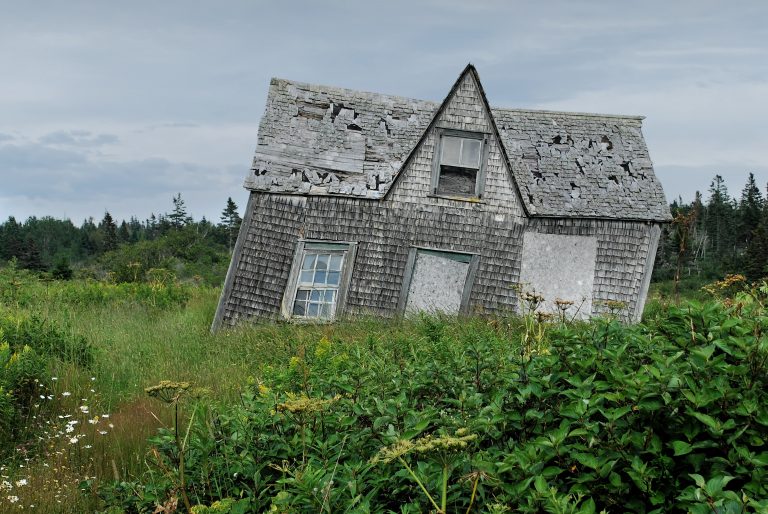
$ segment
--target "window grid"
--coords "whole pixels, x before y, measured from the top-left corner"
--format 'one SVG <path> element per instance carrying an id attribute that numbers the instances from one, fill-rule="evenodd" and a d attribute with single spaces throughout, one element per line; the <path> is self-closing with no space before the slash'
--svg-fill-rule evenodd
<path id="1" fill-rule="evenodd" d="M 293 316 L 306 318 L 331 319 L 335 313 L 344 258 L 344 254 L 336 252 L 305 250 L 302 261 L 292 312 Z"/>

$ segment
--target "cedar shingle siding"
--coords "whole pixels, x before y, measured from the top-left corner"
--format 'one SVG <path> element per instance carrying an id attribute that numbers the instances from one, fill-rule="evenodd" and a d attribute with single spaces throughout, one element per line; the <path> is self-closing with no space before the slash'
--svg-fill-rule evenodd
<path id="1" fill-rule="evenodd" d="M 669 220 L 669 211 L 640 130 L 642 118 L 489 108 L 475 69 L 468 65 L 442 104 L 273 79 L 261 125 L 253 166 L 244 184 L 252 192 L 213 328 L 249 318 L 279 318 L 298 240 L 358 242 L 344 313 L 396 314 L 412 246 L 468 253 L 480 256 L 469 294 L 469 312 L 517 309 L 517 298 L 512 286 L 520 280 L 524 232 L 592 236 L 597 240 L 591 315 L 605 311 L 604 299 L 622 301 L 627 306 L 622 315 L 628 320 L 639 319 L 658 239 L 658 224 Z M 440 128 L 487 133 L 483 196 L 467 200 L 433 195 L 434 151 Z"/>

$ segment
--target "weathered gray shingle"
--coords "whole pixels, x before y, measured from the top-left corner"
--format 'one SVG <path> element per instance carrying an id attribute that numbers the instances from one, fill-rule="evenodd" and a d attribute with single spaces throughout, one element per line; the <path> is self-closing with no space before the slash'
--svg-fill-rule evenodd
<path id="1" fill-rule="evenodd" d="M 440 105 L 434 102 L 272 79 L 265 114 L 261 122 L 255 159 L 244 185 L 247 189 L 285 194 L 338 195 L 372 199 L 381 199 L 391 186 L 406 158 L 425 132 Z M 528 213 L 533 216 L 627 219 L 663 221 L 669 219 L 669 210 L 660 184 L 655 176 L 641 130 L 641 117 L 636 117 L 491 108 L 491 112 L 511 166 L 512 174 Z"/>

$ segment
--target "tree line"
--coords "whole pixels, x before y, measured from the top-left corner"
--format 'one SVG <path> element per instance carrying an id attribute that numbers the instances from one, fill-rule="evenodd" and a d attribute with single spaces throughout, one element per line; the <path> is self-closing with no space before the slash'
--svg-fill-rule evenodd
<path id="1" fill-rule="evenodd" d="M 698 191 L 691 203 L 684 203 L 680 198 L 670 204 L 673 222 L 663 227 L 653 277 L 658 280 L 692 277 L 707 279 L 716 278 L 731 273 L 743 274 L 750 280 L 757 280 L 768 275 L 768 203 L 755 179 L 754 174 L 750 173 L 739 197 L 735 198 L 730 195 L 724 180 L 720 175 L 716 175 L 710 185 L 706 202 Z"/>
<path id="2" fill-rule="evenodd" d="M 134 217 L 117 223 L 108 211 L 98 223 L 89 217 L 78 228 L 70 220 L 31 217 L 22 223 L 11 217 L 0 225 L 0 262 L 14 260 L 19 267 L 39 272 L 48 272 L 57 278 L 70 278 L 75 268 L 91 274 L 112 273 L 117 280 L 140 280 L 150 268 L 167 268 L 191 276 L 200 275 L 213 284 L 222 279 L 236 240 L 241 221 L 236 204 L 229 197 L 217 223 L 205 219 L 195 220 L 189 215 L 180 193 L 173 197 L 171 211 L 141 221 Z M 669 205 L 674 221 L 663 226 L 654 271 L 654 280 L 694 277 L 711 280 L 729 273 L 741 273 L 752 281 L 768 275 L 768 186 L 764 195 L 751 172 L 739 197 L 731 197 L 723 178 L 719 174 L 712 180 L 706 201 L 698 191 L 690 204 L 678 198 Z"/>
<path id="3" fill-rule="evenodd" d="M 196 221 L 189 214 L 180 193 L 172 198 L 172 208 L 169 212 L 151 216 L 142 222 L 135 217 L 119 222 L 107 211 L 99 222 L 89 217 L 79 226 L 74 225 L 71 220 L 48 217 L 31 217 L 21 223 L 12 216 L 0 225 L 0 263 L 14 261 L 18 267 L 38 272 L 48 272 L 56 278 L 72 278 L 75 269 L 82 270 L 87 274 L 112 273 L 119 279 L 130 278 L 123 268 L 133 268 L 133 279 L 139 279 L 137 270 L 144 272 L 154 267 L 181 267 L 190 272 L 197 271 L 205 272 L 205 265 L 226 263 L 233 248 L 241 222 L 236 203 L 229 197 L 217 224 L 204 218 Z"/>

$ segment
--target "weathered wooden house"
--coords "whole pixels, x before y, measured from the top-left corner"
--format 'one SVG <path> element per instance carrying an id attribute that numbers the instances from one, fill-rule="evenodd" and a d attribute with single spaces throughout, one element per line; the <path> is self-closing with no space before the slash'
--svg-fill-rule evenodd
<path id="1" fill-rule="evenodd" d="M 519 301 L 516 283 L 544 296 L 544 309 L 552 309 L 557 298 L 573 301 L 572 312 L 589 315 L 605 311 L 608 300 L 624 302 L 624 319 L 638 320 L 645 300 L 662 223 L 670 220 L 669 210 L 641 132 L 641 117 L 510 109 L 490 107 L 474 66 L 467 66 L 441 103 L 273 79 L 260 126 L 255 158 L 244 184 L 251 194 L 212 328 L 251 318 L 333 319 L 343 315 L 363 313 L 390 316 L 410 310 L 439 310 L 450 313 L 516 310 Z"/>

